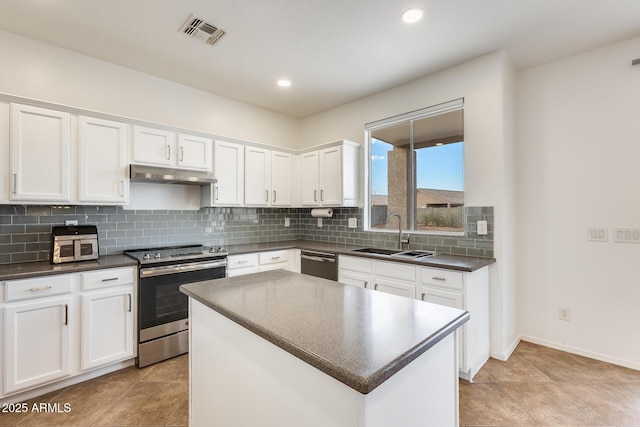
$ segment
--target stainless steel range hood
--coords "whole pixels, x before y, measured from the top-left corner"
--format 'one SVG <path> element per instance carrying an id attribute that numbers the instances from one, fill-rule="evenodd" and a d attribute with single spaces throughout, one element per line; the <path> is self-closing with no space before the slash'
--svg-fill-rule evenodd
<path id="1" fill-rule="evenodd" d="M 130 179 L 134 182 L 147 182 L 190 185 L 196 185 L 200 186 L 218 182 L 212 173 L 203 171 L 184 170 L 168 168 L 147 166 L 130 164 Z"/>

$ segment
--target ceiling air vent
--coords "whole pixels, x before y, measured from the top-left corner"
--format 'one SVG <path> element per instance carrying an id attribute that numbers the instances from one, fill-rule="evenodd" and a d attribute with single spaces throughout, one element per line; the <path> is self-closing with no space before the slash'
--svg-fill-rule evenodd
<path id="1" fill-rule="evenodd" d="M 191 37 L 194 37 L 201 40 L 210 45 L 214 44 L 227 33 L 223 30 L 202 20 L 194 15 L 191 15 L 179 31 Z"/>

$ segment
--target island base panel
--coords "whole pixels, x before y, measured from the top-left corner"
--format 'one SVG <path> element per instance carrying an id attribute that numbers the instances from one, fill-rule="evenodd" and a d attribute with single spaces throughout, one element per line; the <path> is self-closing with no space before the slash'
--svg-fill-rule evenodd
<path id="1" fill-rule="evenodd" d="M 216 425 L 233 426 L 258 425 L 289 425 L 351 427 L 386 427 L 390 425 L 415 426 L 458 426 L 458 391 L 455 334 L 449 335 L 368 394 L 363 394 L 333 378 L 190 297 L 190 426 L 196 427 Z"/>

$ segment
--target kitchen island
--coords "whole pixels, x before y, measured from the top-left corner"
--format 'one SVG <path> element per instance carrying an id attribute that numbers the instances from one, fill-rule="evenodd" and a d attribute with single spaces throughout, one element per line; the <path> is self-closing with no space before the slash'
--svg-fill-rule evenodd
<path id="1" fill-rule="evenodd" d="M 400 426 L 458 426 L 458 384 L 455 330 L 469 319 L 468 312 L 286 271 L 279 270 L 184 285 L 180 289 L 190 297 L 190 426 L 195 427 L 213 425 L 236 426 L 261 425 L 296 426 L 336 426 L 371 427 L 395 425 Z"/>

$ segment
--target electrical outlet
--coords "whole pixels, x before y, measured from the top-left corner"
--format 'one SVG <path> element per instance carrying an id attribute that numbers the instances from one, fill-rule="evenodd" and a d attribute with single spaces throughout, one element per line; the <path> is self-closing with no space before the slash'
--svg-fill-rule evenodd
<path id="1" fill-rule="evenodd" d="M 480 220 L 482 221 L 477 221 L 477 234 L 480 235 L 486 235 L 488 234 L 487 221 L 485 220 Z"/>
<path id="2" fill-rule="evenodd" d="M 349 218 L 348 221 L 348 228 L 357 228 L 357 218 Z"/>
<path id="3" fill-rule="evenodd" d="M 68 226 L 77 226 L 78 224 L 78 220 L 65 220 L 65 225 Z"/>
<path id="4" fill-rule="evenodd" d="M 317 227 L 322 227 L 323 223 L 323 222 L 322 218 L 317 218 Z"/>
<path id="5" fill-rule="evenodd" d="M 290 227 L 290 218 L 286 217 L 284 220 L 284 227 Z"/>
<path id="6" fill-rule="evenodd" d="M 602 242 L 607 242 L 608 240 L 608 229 L 605 227 L 592 227 L 588 228 L 588 235 L 587 237 L 589 241 Z"/>
<path id="7" fill-rule="evenodd" d="M 564 307 L 559 307 L 558 313 L 558 317 L 560 320 L 569 321 L 570 321 L 571 313 L 571 312 L 570 308 Z"/>

